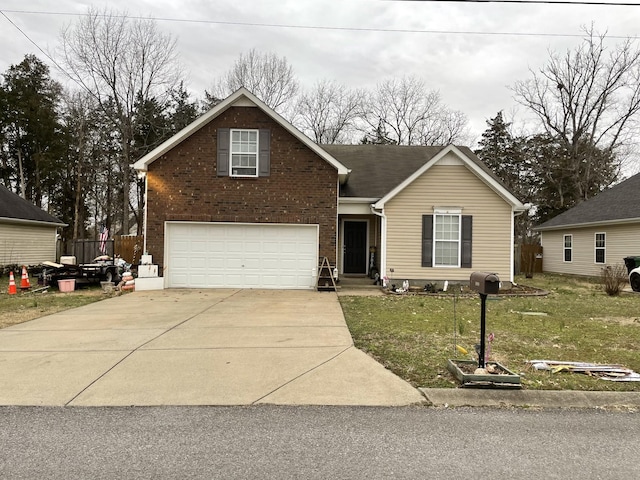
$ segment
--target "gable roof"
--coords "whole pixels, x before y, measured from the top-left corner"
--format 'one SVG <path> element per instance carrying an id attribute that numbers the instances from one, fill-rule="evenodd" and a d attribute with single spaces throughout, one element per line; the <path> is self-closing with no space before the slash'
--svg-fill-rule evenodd
<path id="1" fill-rule="evenodd" d="M 579 204 L 536 227 L 537 230 L 550 230 L 569 227 L 606 223 L 640 222 L 640 174 L 639 173 Z"/>
<path id="2" fill-rule="evenodd" d="M 241 88 L 204 114 L 189 125 L 134 163 L 133 168 L 138 171 L 147 171 L 148 165 L 163 155 L 232 106 L 258 107 L 291 134 L 337 170 L 342 184 L 350 173 L 347 168 L 282 117 L 245 88 Z"/>
<path id="3" fill-rule="evenodd" d="M 472 171 L 492 189 L 518 210 L 524 210 L 522 203 L 509 191 L 495 174 L 467 147 L 445 146 L 354 145 L 322 145 L 325 149 L 351 170 L 347 183 L 341 186 L 340 197 L 371 198 L 377 199 L 376 208 L 382 208 L 384 204 L 449 153 L 453 153 Z"/>
<path id="4" fill-rule="evenodd" d="M 61 226 L 66 226 L 65 223 L 54 217 L 35 205 L 12 192 L 4 186 L 0 185 L 0 221 L 5 221 L 21 223 L 47 224 Z"/>

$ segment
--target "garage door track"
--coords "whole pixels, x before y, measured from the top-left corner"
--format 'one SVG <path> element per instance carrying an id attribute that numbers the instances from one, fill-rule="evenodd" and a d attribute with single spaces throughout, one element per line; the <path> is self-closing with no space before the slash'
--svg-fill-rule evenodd
<path id="1" fill-rule="evenodd" d="M 405 405 L 423 402 L 423 397 L 418 391 L 354 347 L 335 293 L 293 290 L 169 290 L 138 292 L 106 300 L 0 330 L 0 405 L 109 406 L 293 404 L 300 405 Z"/>

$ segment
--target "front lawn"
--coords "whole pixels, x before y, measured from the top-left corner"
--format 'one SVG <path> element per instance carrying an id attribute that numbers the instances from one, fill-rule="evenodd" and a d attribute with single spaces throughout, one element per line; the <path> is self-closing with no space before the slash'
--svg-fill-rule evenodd
<path id="1" fill-rule="evenodd" d="M 69 293 L 60 293 L 57 288 L 52 287 L 46 292 L 33 293 L 28 291 L 24 294 L 18 287 L 18 294 L 8 296 L 8 278 L 4 275 L 0 280 L 0 328 L 3 328 L 69 309 L 74 308 L 98 301 L 108 297 L 99 286 L 86 286 Z M 38 289 L 37 277 L 30 277 L 32 291 Z M 20 278 L 16 278 L 18 286 L 20 285 Z"/>
<path id="2" fill-rule="evenodd" d="M 530 369 L 525 361 L 537 359 L 621 364 L 640 373 L 640 294 L 624 293 L 618 297 L 608 297 L 597 282 L 558 275 L 538 274 L 533 279 L 517 278 L 515 282 L 549 291 L 548 296 L 510 297 L 489 296 L 487 303 L 487 335 L 494 333 L 490 359 L 497 361 L 516 373 L 521 373 L 523 387 L 530 389 L 558 389 L 640 391 L 640 383 L 611 382 L 580 374 L 543 372 Z M 479 342 L 480 318 L 480 301 L 479 296 L 387 295 L 371 297 L 344 296 L 339 299 L 356 346 L 366 352 L 402 378 L 419 387 L 452 387 L 458 384 L 446 369 L 447 358 L 476 358 L 473 346 Z M 455 343 L 469 351 L 467 357 L 456 350 Z"/>

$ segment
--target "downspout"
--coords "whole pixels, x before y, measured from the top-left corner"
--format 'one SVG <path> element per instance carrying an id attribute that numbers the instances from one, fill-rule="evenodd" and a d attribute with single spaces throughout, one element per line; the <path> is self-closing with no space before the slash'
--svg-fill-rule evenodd
<path id="1" fill-rule="evenodd" d="M 512 207 L 512 212 L 513 216 L 511 224 L 511 238 L 510 261 L 511 266 L 510 271 L 510 282 L 513 283 L 514 281 L 514 258 L 515 236 L 515 217 L 519 216 L 523 214 L 531 208 L 531 204 L 526 203 L 523 210 L 517 210 Z"/>
<path id="2" fill-rule="evenodd" d="M 386 274 L 386 245 L 387 223 L 386 215 L 384 213 L 384 209 L 380 212 L 376 211 L 374 204 L 370 204 L 371 213 L 381 218 L 380 241 L 380 269 L 379 267 L 381 283 Z"/>

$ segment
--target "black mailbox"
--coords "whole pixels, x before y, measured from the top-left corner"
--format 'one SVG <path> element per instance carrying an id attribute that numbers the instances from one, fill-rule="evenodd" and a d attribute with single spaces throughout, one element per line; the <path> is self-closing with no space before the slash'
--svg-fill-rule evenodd
<path id="1" fill-rule="evenodd" d="M 470 277 L 470 288 L 475 291 L 481 294 L 498 294 L 500 282 L 498 275 L 493 273 L 481 272 L 473 272 Z"/>

